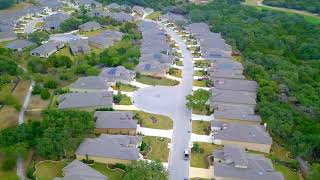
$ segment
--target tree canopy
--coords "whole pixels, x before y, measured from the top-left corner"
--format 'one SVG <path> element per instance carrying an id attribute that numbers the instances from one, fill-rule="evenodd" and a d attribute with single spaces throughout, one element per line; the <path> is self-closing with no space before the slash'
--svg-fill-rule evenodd
<path id="1" fill-rule="evenodd" d="M 299 10 L 303 10 L 308 11 L 312 13 L 316 13 L 320 14 L 320 1 L 314 0 L 264 0 L 263 3 L 267 5 L 274 6 L 282 7 L 287 8 Z"/>
<path id="2" fill-rule="evenodd" d="M 161 162 L 155 161 L 147 162 L 149 161 L 144 161 L 138 160 L 140 161 L 134 161 L 126 167 L 126 172 L 123 178 L 123 180 L 143 179 L 161 180 L 167 180 L 168 178 L 168 173 L 166 169 L 163 166 Z"/>

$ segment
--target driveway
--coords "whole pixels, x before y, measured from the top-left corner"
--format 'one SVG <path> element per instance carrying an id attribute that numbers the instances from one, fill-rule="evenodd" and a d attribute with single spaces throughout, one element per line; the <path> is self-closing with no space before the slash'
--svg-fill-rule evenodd
<path id="1" fill-rule="evenodd" d="M 166 115 L 172 118 L 174 122 L 171 145 L 168 163 L 169 177 L 170 180 L 181 180 L 189 177 L 189 170 L 190 162 L 183 159 L 183 151 L 188 148 L 191 141 L 191 111 L 186 106 L 186 96 L 192 93 L 193 73 L 193 69 L 192 56 L 188 50 L 186 45 L 172 29 L 164 27 L 164 28 L 177 43 L 183 56 L 184 66 L 182 70 L 183 72 L 183 76 L 179 85 L 172 87 L 167 87 L 159 86 L 143 88 L 134 93 L 132 97 L 135 106 L 148 112 Z"/>

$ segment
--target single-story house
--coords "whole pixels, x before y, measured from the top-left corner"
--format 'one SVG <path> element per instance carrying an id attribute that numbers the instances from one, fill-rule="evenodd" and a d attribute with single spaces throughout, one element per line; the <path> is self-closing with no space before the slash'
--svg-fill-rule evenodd
<path id="1" fill-rule="evenodd" d="M 102 77 L 108 78 L 110 85 L 115 85 L 116 82 L 119 82 L 123 84 L 128 84 L 132 81 L 134 80 L 136 73 L 133 71 L 127 69 L 123 66 L 116 66 L 118 67 L 103 68 L 101 73 L 100 74 L 101 78 Z"/>
<path id="2" fill-rule="evenodd" d="M 228 90 L 239 91 L 256 92 L 258 86 L 256 82 L 257 81 L 243 80 L 239 79 L 221 78 L 216 78 L 213 80 L 214 88 L 219 89 Z"/>
<path id="3" fill-rule="evenodd" d="M 110 3 L 112 4 L 108 4 L 107 7 L 110 11 L 120 11 L 121 10 L 121 6 L 119 4 L 115 3 Z"/>
<path id="4" fill-rule="evenodd" d="M 128 111 L 96 111 L 94 115 L 94 116 L 96 120 L 96 132 L 100 134 L 115 134 L 132 135 L 136 135 L 137 129 L 137 122 L 138 121 L 133 118 L 133 113 Z"/>
<path id="5" fill-rule="evenodd" d="M 112 13 L 110 14 L 110 18 L 111 18 L 116 21 L 121 23 L 134 21 L 134 17 L 131 15 L 121 11 L 122 12 Z"/>
<path id="6" fill-rule="evenodd" d="M 163 64 L 169 64 L 169 65 L 173 64 L 174 58 L 174 56 L 169 54 L 169 55 L 158 52 L 159 53 L 146 54 L 142 54 L 139 60 L 140 62 L 144 62 L 155 61 L 159 62 Z"/>
<path id="7" fill-rule="evenodd" d="M 212 96 L 210 98 L 210 105 L 211 107 L 215 107 L 215 104 L 219 103 L 233 105 L 246 105 L 254 108 L 256 104 L 256 94 L 255 92 L 237 91 L 229 90 L 225 90 L 213 88 L 212 92 Z"/>
<path id="8" fill-rule="evenodd" d="M 135 6 L 132 7 L 132 11 L 136 13 L 137 14 L 142 15 L 140 16 L 144 15 L 145 11 L 144 12 L 144 7 L 135 5 Z"/>
<path id="9" fill-rule="evenodd" d="M 89 110 L 94 110 L 98 108 L 111 107 L 113 106 L 113 92 L 111 91 L 105 91 L 103 92 L 90 92 L 84 93 L 86 92 L 71 93 L 63 94 L 58 97 L 58 101 L 56 101 L 60 104 L 58 105 L 58 109 L 73 109 L 73 108 Z"/>
<path id="10" fill-rule="evenodd" d="M 223 150 L 215 150 L 213 153 L 214 162 L 213 163 L 213 178 L 217 180 L 228 180 L 232 179 L 243 180 L 285 180 L 282 174 L 278 172 L 273 169 L 273 165 L 271 160 L 264 157 L 264 155 L 258 154 L 247 153 L 243 147 L 241 146 L 225 145 Z"/>
<path id="11" fill-rule="evenodd" d="M 62 173 L 64 177 L 57 177 L 52 180 L 108 180 L 108 177 L 104 175 L 92 168 L 86 164 L 76 159 L 62 169 Z"/>
<path id="12" fill-rule="evenodd" d="M 214 144 L 223 145 L 242 145 L 247 149 L 260 152 L 269 153 L 272 143 L 272 139 L 264 126 L 260 125 L 250 124 L 232 123 L 228 123 L 215 120 L 211 121 L 211 129 L 213 133 L 213 140 Z"/>
<path id="13" fill-rule="evenodd" d="M 70 15 L 66 13 L 62 13 L 60 12 L 49 16 L 44 19 L 44 22 L 43 29 L 48 30 L 56 30 L 60 28 L 60 24 L 64 21 L 68 19 L 70 16 Z"/>
<path id="14" fill-rule="evenodd" d="M 56 42 L 50 41 L 32 50 L 31 53 L 32 56 L 36 56 L 44 58 L 48 58 L 51 55 L 64 47 L 64 43 L 60 42 Z"/>
<path id="15" fill-rule="evenodd" d="M 107 164 L 115 164 L 117 163 L 128 164 L 132 161 L 135 161 L 139 159 L 139 150 L 138 146 L 141 144 L 142 138 L 138 136 L 118 135 L 113 135 L 103 134 L 96 138 L 88 138 L 83 141 L 78 148 L 75 154 L 77 159 L 80 160 L 86 159 L 93 160 L 96 162 Z"/>
<path id="16" fill-rule="evenodd" d="M 259 124 L 261 123 L 261 119 L 260 116 L 255 114 L 255 110 L 252 107 L 244 105 L 230 105 L 222 104 L 218 103 L 214 108 L 214 119 L 223 122 L 234 122 L 248 124 Z"/>
<path id="17" fill-rule="evenodd" d="M 160 63 L 156 61 L 151 61 L 147 62 L 141 62 L 136 66 L 135 71 L 138 72 L 143 75 L 147 75 L 157 77 L 165 77 L 168 70 L 168 69 L 165 65 Z"/>
<path id="18" fill-rule="evenodd" d="M 91 49 L 90 47 L 87 39 L 80 39 L 78 40 L 73 40 L 69 42 L 70 48 L 71 51 L 73 55 L 87 54 L 90 53 Z"/>
<path id="19" fill-rule="evenodd" d="M 94 36 L 88 38 L 89 44 L 93 46 L 98 48 L 103 49 L 107 48 L 113 45 L 115 43 L 113 42 L 120 41 L 122 39 L 123 33 L 111 30 L 106 30 L 98 35 Z"/>
<path id="20" fill-rule="evenodd" d="M 241 70 L 219 70 L 217 69 L 213 70 L 210 68 L 209 67 L 208 71 L 210 75 L 210 79 L 213 80 L 217 78 L 221 78 L 236 79 L 245 79 L 245 77 L 242 73 L 244 72 Z"/>
<path id="21" fill-rule="evenodd" d="M 96 30 L 101 29 L 101 26 L 98 22 L 92 21 L 85 23 L 79 26 L 79 31 L 81 32 L 92 31 Z"/>
<path id="22" fill-rule="evenodd" d="M 0 42 L 8 41 L 12 41 L 17 39 L 18 38 L 16 34 L 17 33 L 15 33 L 12 31 L 2 31 L 4 32 L 0 32 Z"/>
<path id="23" fill-rule="evenodd" d="M 101 8 L 102 6 L 102 4 L 94 0 L 79 0 L 74 2 L 78 3 L 76 4 L 82 6 L 89 8 Z"/>
<path id="24" fill-rule="evenodd" d="M 240 70 L 238 71 L 243 71 L 244 68 L 243 67 L 241 63 L 236 61 L 231 60 L 229 61 L 215 61 L 213 64 L 213 70 L 231 70 L 235 71 Z"/>
<path id="25" fill-rule="evenodd" d="M 169 12 L 165 14 L 160 17 L 160 19 L 164 21 L 168 21 L 176 24 L 182 25 L 186 25 L 188 22 L 188 21 L 183 15 Z"/>
<path id="26" fill-rule="evenodd" d="M 14 51 L 14 52 L 18 52 L 22 51 L 26 48 L 32 45 L 34 45 L 34 43 L 28 40 L 25 40 L 20 39 L 16 40 L 10 43 L 5 47 L 8 48 Z"/>
<path id="27" fill-rule="evenodd" d="M 70 91 L 75 92 L 100 92 L 107 91 L 110 86 L 109 86 L 107 78 L 102 77 L 98 76 L 90 76 L 86 77 L 81 77 L 75 82 L 69 85 L 69 87 Z"/>

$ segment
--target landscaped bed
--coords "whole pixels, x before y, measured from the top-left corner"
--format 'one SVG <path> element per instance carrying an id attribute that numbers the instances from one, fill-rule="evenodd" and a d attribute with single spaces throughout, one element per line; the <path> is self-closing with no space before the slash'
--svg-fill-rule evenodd
<path id="1" fill-rule="evenodd" d="M 210 122 L 206 121 L 193 121 L 192 124 L 192 132 L 196 134 L 203 135 L 209 135 L 210 133 Z"/>
<path id="2" fill-rule="evenodd" d="M 194 76 L 206 76 L 207 74 L 207 72 L 198 70 L 197 70 L 195 71 L 194 72 Z"/>
<path id="3" fill-rule="evenodd" d="M 175 80 L 173 80 L 166 78 L 155 77 L 151 76 L 141 75 L 140 76 L 136 78 L 136 81 L 144 84 L 151 85 L 156 86 L 154 85 L 169 86 L 174 86 L 179 84 L 179 82 Z"/>
<path id="4" fill-rule="evenodd" d="M 222 146 L 220 146 L 208 143 L 199 142 L 195 142 L 193 145 L 194 147 L 198 145 L 195 144 L 198 144 L 199 148 L 192 148 L 191 161 L 191 166 L 193 167 L 204 168 L 208 168 L 209 166 L 209 156 L 211 156 L 213 151 L 217 149 L 222 149 Z"/>
<path id="5" fill-rule="evenodd" d="M 152 160 L 158 160 L 162 162 L 167 162 L 169 154 L 168 143 L 170 143 L 170 139 L 164 138 L 155 137 L 145 136 L 147 137 L 143 137 L 143 141 L 146 145 L 145 149 L 141 152 L 147 159 Z"/>
<path id="6" fill-rule="evenodd" d="M 56 177 L 62 177 L 62 170 L 68 163 L 68 161 L 67 160 L 64 160 L 60 161 L 45 161 L 39 162 L 36 166 L 36 170 L 34 174 L 34 175 L 37 179 L 38 180 L 51 180 Z"/>
<path id="7" fill-rule="evenodd" d="M 141 126 L 143 127 L 157 129 L 172 129 L 173 127 L 173 121 L 169 117 L 161 115 L 148 113 L 141 111 L 135 111 L 134 113 L 136 118 Z"/>
<path id="8" fill-rule="evenodd" d="M 132 92 L 137 90 L 138 88 L 134 86 L 126 84 L 120 84 L 122 83 L 118 84 L 112 87 L 114 90 L 118 90 L 128 92 Z"/>
<path id="9" fill-rule="evenodd" d="M 119 104 L 120 105 L 132 105 L 131 98 L 125 95 L 124 94 Z"/>

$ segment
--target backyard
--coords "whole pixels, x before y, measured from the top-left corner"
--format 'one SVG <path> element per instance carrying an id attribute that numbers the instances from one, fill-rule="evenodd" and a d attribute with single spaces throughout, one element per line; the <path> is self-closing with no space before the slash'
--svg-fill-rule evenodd
<path id="1" fill-rule="evenodd" d="M 170 143 L 170 139 L 165 138 L 153 137 L 147 136 L 149 137 L 143 137 L 143 142 L 147 144 L 146 145 L 145 149 L 142 153 L 147 159 L 152 160 L 158 160 L 162 162 L 167 162 L 168 160 L 169 152 L 168 143 Z"/>
<path id="2" fill-rule="evenodd" d="M 92 168 L 107 176 L 108 178 L 108 180 L 117 180 L 121 179 L 125 172 L 121 170 L 117 169 L 109 169 L 105 164 L 99 163 L 93 163 L 95 164 L 91 165 Z"/>
<path id="3" fill-rule="evenodd" d="M 166 78 L 154 77 L 152 76 L 140 75 L 140 77 L 138 77 L 137 76 L 136 81 L 144 84 L 151 85 L 156 86 L 154 85 L 167 86 L 174 86 L 179 84 L 179 82 L 177 81 Z"/>
<path id="4" fill-rule="evenodd" d="M 148 113 L 141 111 L 135 111 L 134 114 L 135 114 L 135 118 L 137 119 L 139 123 L 142 127 L 158 129 L 172 129 L 173 125 L 173 122 L 169 117 L 161 115 Z"/>

